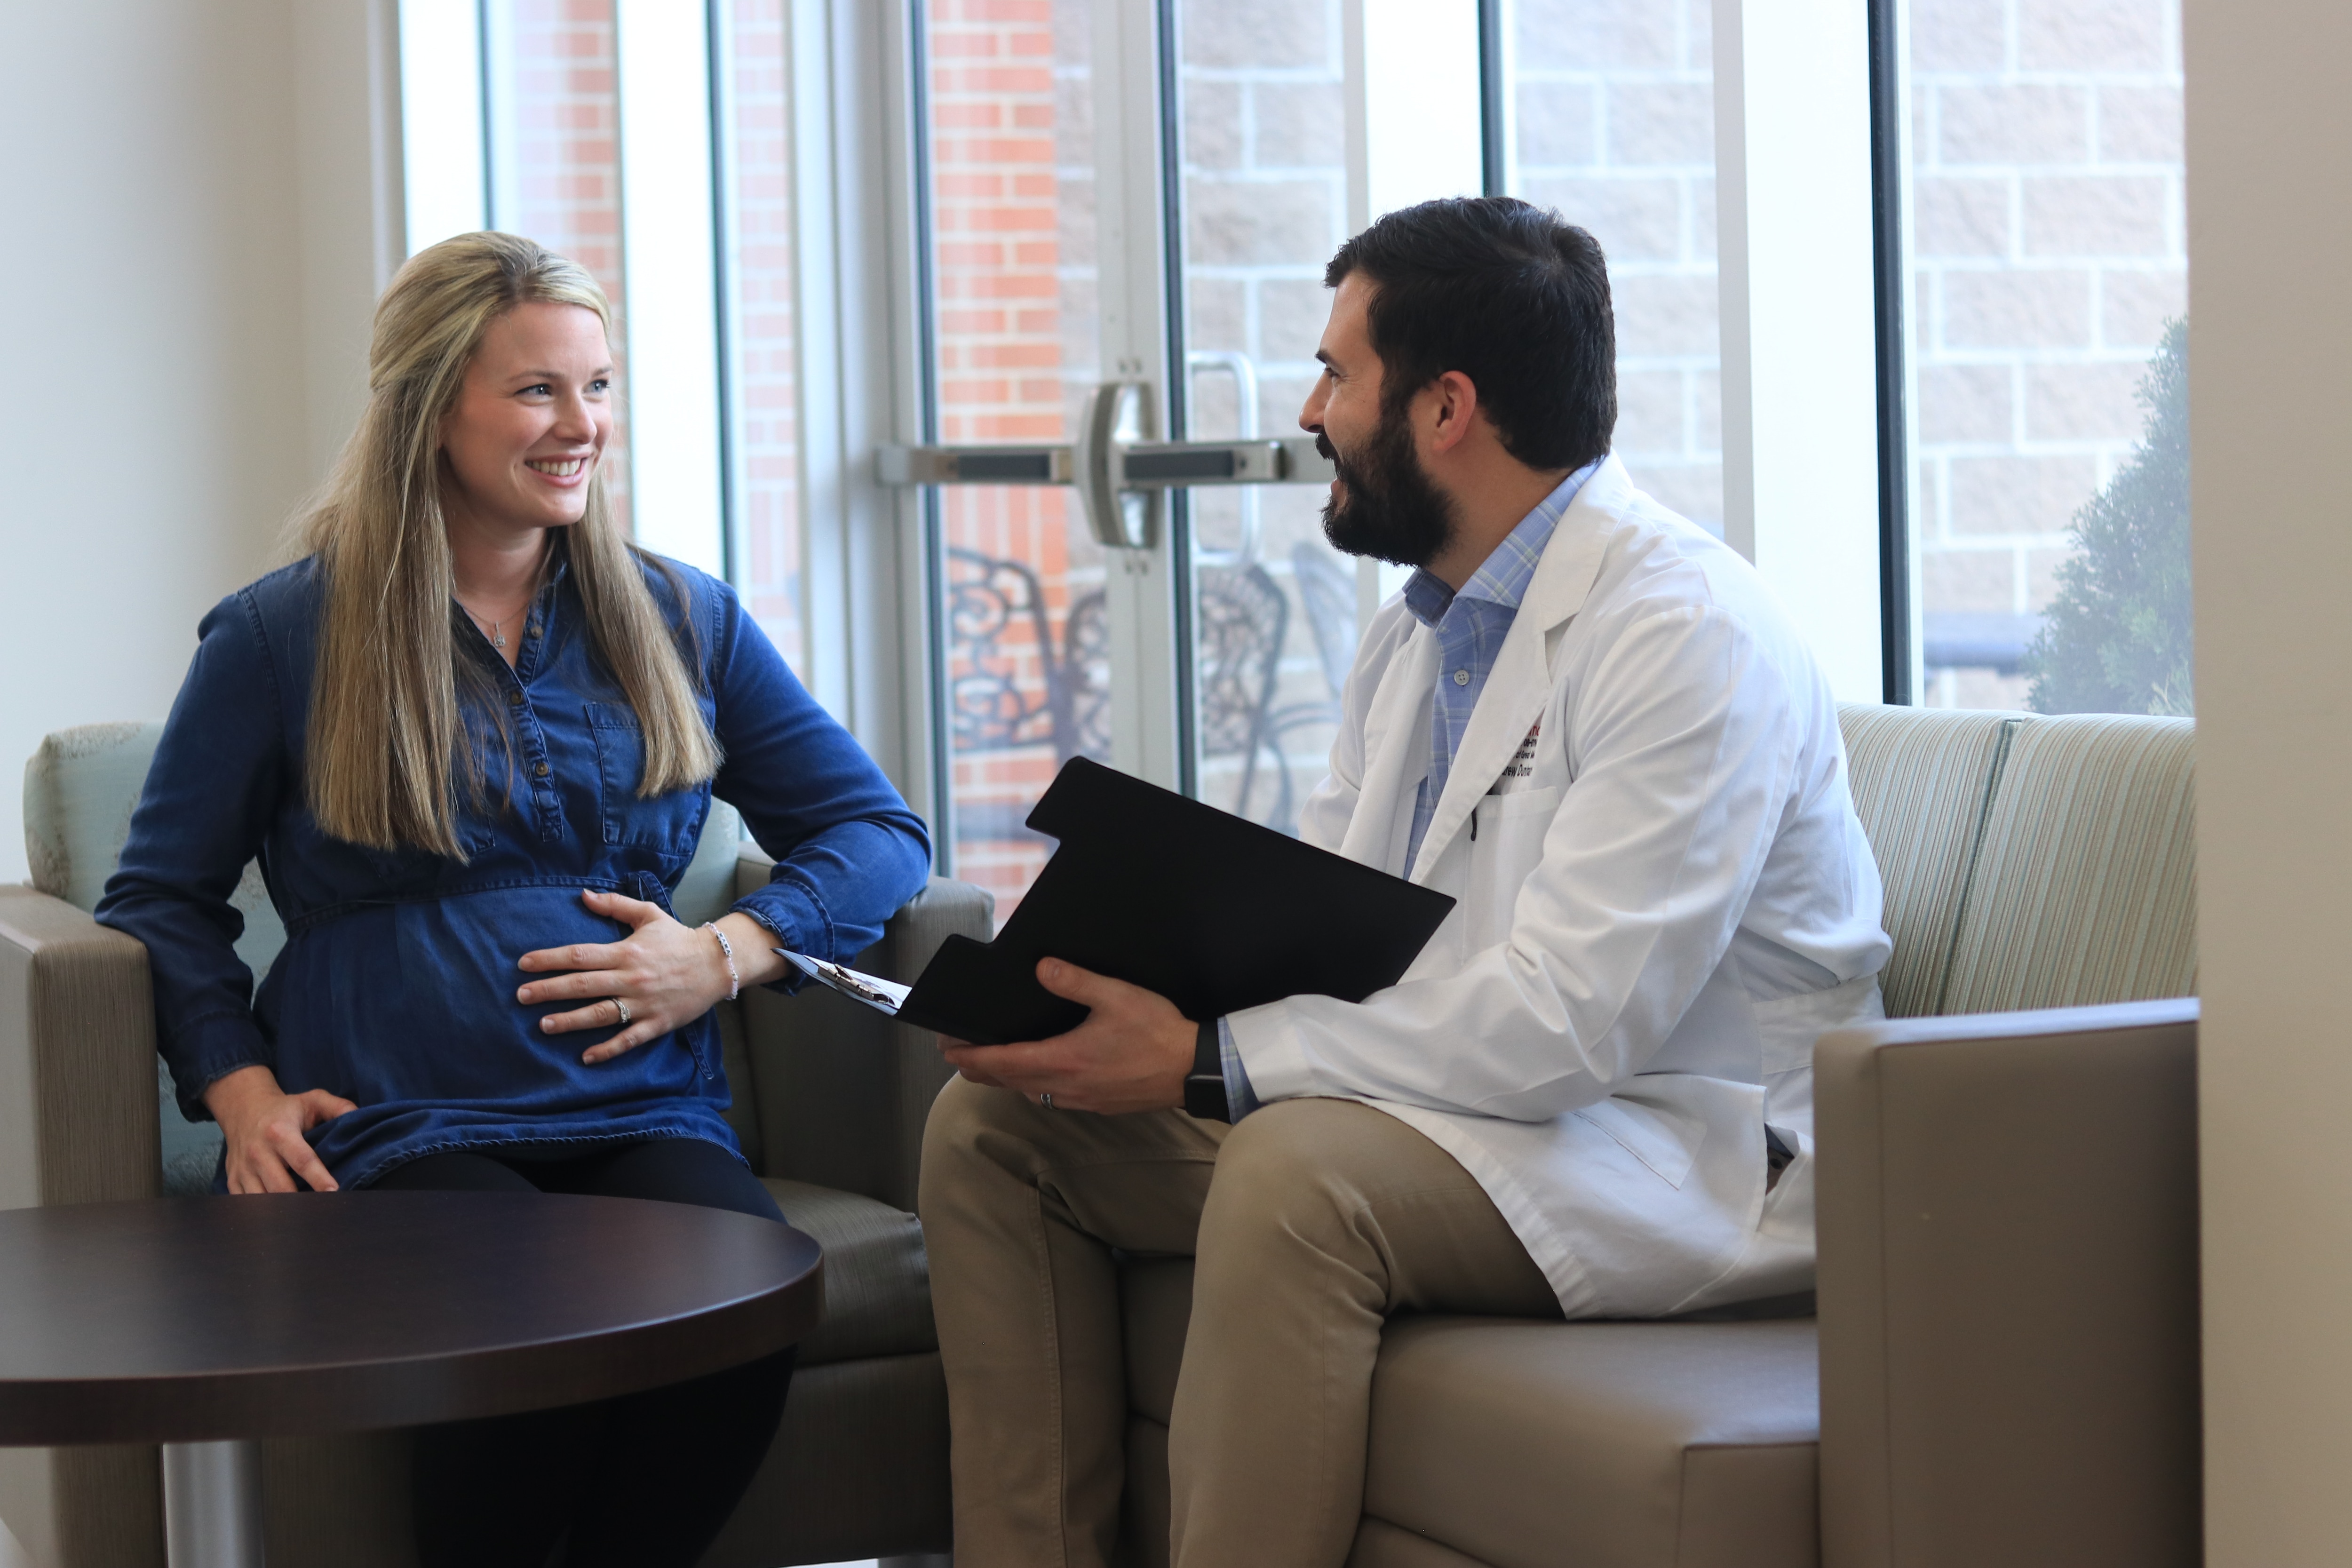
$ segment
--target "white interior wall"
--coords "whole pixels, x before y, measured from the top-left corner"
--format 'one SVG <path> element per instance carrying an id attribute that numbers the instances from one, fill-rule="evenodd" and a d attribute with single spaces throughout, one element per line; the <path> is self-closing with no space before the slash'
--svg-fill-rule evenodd
<path id="1" fill-rule="evenodd" d="M 77 0 L 71 5 L 13 4 L 0 9 L 0 198 L 8 238 L 0 252 L 0 881 L 26 877 L 17 768 L 47 731 L 80 722 L 163 717 L 182 679 L 204 611 L 267 565 L 289 510 L 320 476 L 363 396 L 367 317 L 383 257 L 383 202 L 397 182 L 370 159 L 376 40 L 391 0 Z"/>
<path id="2" fill-rule="evenodd" d="M 2347 1157 L 2347 1107 L 2352 1105 L 2352 1020 L 2343 984 L 2352 871 L 2352 655 L 2347 654 L 2346 584 L 2352 582 L 2352 509 L 2340 460 L 2352 423 L 2352 312 L 2344 259 L 2352 246 L 2352 106 L 2340 77 L 2352 50 L 2352 10 L 2335 0 L 2189 0 L 2185 10 L 2202 1011 L 2200 1062 L 2208 1555 L 2214 1568 L 2318 1568 L 2352 1560 L 2352 1493 L 2341 1482 L 2352 1431 L 2352 1157 Z"/>

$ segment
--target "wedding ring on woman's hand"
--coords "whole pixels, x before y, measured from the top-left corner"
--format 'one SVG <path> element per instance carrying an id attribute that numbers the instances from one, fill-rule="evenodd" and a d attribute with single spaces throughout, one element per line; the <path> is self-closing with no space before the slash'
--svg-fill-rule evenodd
<path id="1" fill-rule="evenodd" d="M 617 1026 L 627 1027 L 631 1022 L 631 1013 L 625 1001 L 615 995 L 611 1000 L 616 1010 L 618 1022 Z"/>
<path id="2" fill-rule="evenodd" d="M 1053 1095 L 1049 1092 L 1041 1092 L 1039 1099 L 1039 1103 L 1042 1108 L 1049 1110 L 1055 1109 L 1053 1101 Z"/>

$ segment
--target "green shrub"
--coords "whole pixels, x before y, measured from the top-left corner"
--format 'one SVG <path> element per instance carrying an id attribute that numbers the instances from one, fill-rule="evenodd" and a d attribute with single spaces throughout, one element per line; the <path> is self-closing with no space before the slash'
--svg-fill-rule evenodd
<path id="1" fill-rule="evenodd" d="M 2183 715 L 2193 713 L 2186 323 L 2170 321 L 2136 395 L 2148 416 L 2142 440 L 2105 488 L 2074 514 L 2069 532 L 2075 552 L 2057 569 L 2058 590 L 2020 668 L 2032 679 L 2029 704 L 2042 713 L 2112 712 Z"/>

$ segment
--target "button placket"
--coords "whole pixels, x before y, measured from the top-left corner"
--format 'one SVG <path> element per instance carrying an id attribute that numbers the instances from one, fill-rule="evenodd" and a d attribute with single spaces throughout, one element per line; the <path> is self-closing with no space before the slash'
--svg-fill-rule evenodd
<path id="1" fill-rule="evenodd" d="M 508 698 L 516 723 L 524 771 L 529 780 L 538 837 L 545 843 L 562 838 L 562 815 L 553 779 L 546 735 L 525 689 L 544 670 L 552 639 L 547 635 L 557 590 L 556 582 L 547 584 L 529 608 L 512 674 L 517 683 Z"/>
<path id="2" fill-rule="evenodd" d="M 546 735 L 538 714 L 521 686 L 511 688 L 508 699 L 523 773 L 528 779 L 538 835 L 544 842 L 561 837 L 561 810 L 553 782 Z"/>
<path id="3" fill-rule="evenodd" d="M 521 643 L 513 670 L 518 679 L 526 684 L 540 672 L 550 641 L 545 634 L 551 616 L 553 584 L 544 587 L 527 611 Z"/>

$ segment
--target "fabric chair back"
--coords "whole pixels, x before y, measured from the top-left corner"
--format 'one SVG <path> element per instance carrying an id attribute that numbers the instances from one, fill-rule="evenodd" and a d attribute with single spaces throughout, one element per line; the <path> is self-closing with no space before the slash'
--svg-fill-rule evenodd
<path id="1" fill-rule="evenodd" d="M 2195 994 L 2198 979 L 2192 721 L 2181 719 L 2085 715 L 2030 720 L 2018 727 L 1990 807 L 1957 936 L 1942 1013 L 1959 1014 L 2088 1005 Z"/>
<path id="2" fill-rule="evenodd" d="M 1881 868 L 1895 952 L 1884 977 L 1887 1012 L 1894 1016 L 2010 1011 L 2193 994 L 2197 982 L 2191 721 L 2124 716 L 2051 717 L 1853 705 L 1840 710 L 1856 807 Z"/>
<path id="3" fill-rule="evenodd" d="M 1886 1010 L 1892 1017 L 1930 1015 L 1939 1012 L 1969 874 L 2013 720 L 2004 714 L 1855 705 L 1840 709 L 1854 805 L 1879 865 L 1885 896 L 1885 922 L 1895 950 L 1882 978 Z"/>
<path id="4" fill-rule="evenodd" d="M 87 724 L 47 735 L 26 766 L 23 813 L 33 885 L 86 911 L 93 910 L 117 865 L 163 727 L 160 722 Z M 236 950 L 259 981 L 284 944 L 285 930 L 271 905 L 257 863 L 247 865 L 231 901 L 246 922 Z"/>

